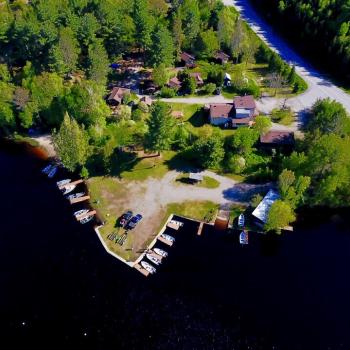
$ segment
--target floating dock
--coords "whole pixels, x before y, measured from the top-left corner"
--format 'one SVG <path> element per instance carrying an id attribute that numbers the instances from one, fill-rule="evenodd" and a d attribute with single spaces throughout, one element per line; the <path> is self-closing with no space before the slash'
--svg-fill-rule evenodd
<path id="1" fill-rule="evenodd" d="M 90 211 L 88 213 L 77 216 L 76 217 L 77 221 L 80 221 L 85 218 L 92 216 L 96 214 L 96 211 L 94 210 Z"/>
<path id="2" fill-rule="evenodd" d="M 75 186 L 79 184 L 84 182 L 84 180 L 81 179 L 71 182 L 68 183 L 60 186 L 58 188 L 61 190 L 67 187 L 69 187 L 73 185 L 75 185 Z"/>
<path id="3" fill-rule="evenodd" d="M 199 235 L 199 237 L 202 233 L 204 225 L 204 222 L 200 222 L 199 229 L 198 227 L 197 235 Z"/>
<path id="4" fill-rule="evenodd" d="M 151 273 L 145 269 L 139 264 L 138 263 L 134 265 L 134 268 L 140 272 L 146 277 Z"/>
<path id="5" fill-rule="evenodd" d="M 70 199 L 70 204 L 74 204 L 80 202 L 85 201 L 90 199 L 90 196 L 84 196 L 82 197 L 81 197 Z"/>
<path id="6" fill-rule="evenodd" d="M 163 243 L 169 245 L 167 246 L 172 246 L 173 244 L 174 243 L 170 241 L 161 236 L 160 237 L 159 235 L 158 240 Z"/>

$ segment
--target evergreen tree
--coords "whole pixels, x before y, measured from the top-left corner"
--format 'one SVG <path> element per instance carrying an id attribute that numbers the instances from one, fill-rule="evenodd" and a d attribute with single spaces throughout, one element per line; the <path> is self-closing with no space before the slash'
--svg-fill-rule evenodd
<path id="1" fill-rule="evenodd" d="M 101 40 L 95 40 L 89 47 L 89 68 L 88 72 L 89 74 L 89 79 L 101 85 L 105 85 L 107 81 L 107 76 L 109 68 L 109 61 L 107 53 Z"/>
<path id="2" fill-rule="evenodd" d="M 150 46 L 152 42 L 151 38 L 152 28 L 152 19 L 150 13 L 149 14 L 148 1 L 146 0 L 134 0 L 134 5 L 133 18 L 135 26 L 136 31 L 135 35 L 136 43 L 141 49 L 147 50 Z"/>
<path id="3" fill-rule="evenodd" d="M 164 65 L 165 67 L 169 67 L 173 65 L 174 61 L 174 47 L 173 40 L 169 31 L 162 24 L 158 24 L 155 28 L 152 34 L 152 43 L 150 49 L 148 53 L 150 64 L 154 66 Z"/>

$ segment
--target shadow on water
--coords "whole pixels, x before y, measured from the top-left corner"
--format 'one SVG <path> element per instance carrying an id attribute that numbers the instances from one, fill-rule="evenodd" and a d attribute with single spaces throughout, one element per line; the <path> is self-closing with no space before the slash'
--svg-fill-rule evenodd
<path id="1" fill-rule="evenodd" d="M 350 258 L 350 230 L 348 225 L 340 226 L 332 221 L 304 228 L 278 236 L 261 236 L 250 232 L 248 246 L 243 247 L 238 244 L 238 231 L 231 234 L 215 232 L 212 226 L 205 226 L 201 237 L 196 235 L 198 223 L 186 221 L 184 228 L 178 232 L 168 229 L 168 233 L 177 238 L 172 248 L 156 243 L 170 253 L 156 274 L 148 279 L 116 260 L 105 252 L 91 226 L 80 226 L 72 217 L 72 210 L 50 180 L 40 174 L 43 161 L 28 155 L 0 150 L 0 160 L 2 167 L 0 174 L 2 225 L 0 235 L 0 278 L 3 285 L 0 289 L 0 323 L 3 343 L 10 341 L 13 349 L 34 344 L 37 348 L 76 347 L 103 349 L 110 347 L 122 349 L 273 349 L 331 349 L 350 348 L 350 304 L 350 284 L 347 275 Z"/>

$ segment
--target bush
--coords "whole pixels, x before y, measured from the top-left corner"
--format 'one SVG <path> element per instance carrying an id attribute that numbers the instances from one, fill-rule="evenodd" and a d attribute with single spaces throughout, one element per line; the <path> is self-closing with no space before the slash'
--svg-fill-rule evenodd
<path id="1" fill-rule="evenodd" d="M 233 155 L 228 161 L 227 166 L 229 170 L 235 174 L 240 174 L 244 171 L 246 164 L 246 163 L 245 159 L 241 156 L 237 155 Z"/>
<path id="2" fill-rule="evenodd" d="M 176 96 L 177 95 L 177 91 L 175 89 L 167 87 L 163 87 L 160 91 L 160 93 L 161 97 L 166 98 L 171 98 Z"/>
<path id="3" fill-rule="evenodd" d="M 133 109 L 132 116 L 132 120 L 137 121 L 141 121 L 143 116 L 143 112 L 139 109 L 135 109 L 134 111 Z"/>
<path id="4" fill-rule="evenodd" d="M 203 87 L 203 91 L 204 93 L 209 95 L 213 94 L 216 89 L 216 85 L 213 83 L 209 83 L 207 84 Z"/>
<path id="5" fill-rule="evenodd" d="M 271 114 L 271 118 L 274 122 L 279 123 L 284 125 L 288 125 L 292 124 L 294 118 L 293 117 L 293 113 L 291 109 L 292 108 L 287 107 L 285 108 L 272 110 Z"/>
<path id="6" fill-rule="evenodd" d="M 243 96 L 244 95 L 252 95 L 257 98 L 258 97 L 260 96 L 260 89 L 258 85 L 257 85 L 255 81 L 251 80 L 250 79 L 248 86 L 244 87 L 243 88 L 239 90 L 239 94 Z"/>
<path id="7" fill-rule="evenodd" d="M 138 108 L 141 112 L 146 113 L 150 112 L 149 111 L 149 108 L 147 104 L 145 102 L 141 102 L 138 104 Z"/>
<path id="8" fill-rule="evenodd" d="M 299 76 L 297 75 L 296 74 L 295 81 L 293 88 L 293 93 L 300 93 L 306 91 L 308 87 L 307 83 Z"/>

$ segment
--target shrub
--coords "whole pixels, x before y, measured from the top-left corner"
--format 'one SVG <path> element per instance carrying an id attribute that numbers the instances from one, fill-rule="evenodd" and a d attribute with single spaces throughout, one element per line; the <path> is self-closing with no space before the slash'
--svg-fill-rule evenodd
<path id="1" fill-rule="evenodd" d="M 143 112 L 139 109 L 135 109 L 134 111 L 133 109 L 132 116 L 132 120 L 137 121 L 141 121 L 143 116 Z"/>
<path id="2" fill-rule="evenodd" d="M 145 102 L 141 102 L 138 104 L 138 108 L 141 112 L 145 113 L 149 112 L 149 108 L 147 104 Z"/>
<path id="3" fill-rule="evenodd" d="M 209 95 L 213 94 L 216 89 L 216 85 L 213 83 L 209 83 L 204 86 L 203 91 L 204 93 Z"/>
<path id="4" fill-rule="evenodd" d="M 285 108 L 272 110 L 271 114 L 271 118 L 274 122 L 279 123 L 285 125 L 290 125 L 293 121 L 293 113 L 291 109 L 292 108 L 287 107 Z"/>
<path id="5" fill-rule="evenodd" d="M 160 93 L 161 97 L 166 98 L 171 98 L 176 96 L 177 95 L 177 91 L 175 89 L 164 86 L 160 91 Z"/>
<path id="6" fill-rule="evenodd" d="M 233 155 L 228 161 L 227 166 L 229 170 L 235 174 L 241 174 L 244 170 L 246 165 L 246 161 L 245 160 L 242 156 L 238 155 Z"/>

